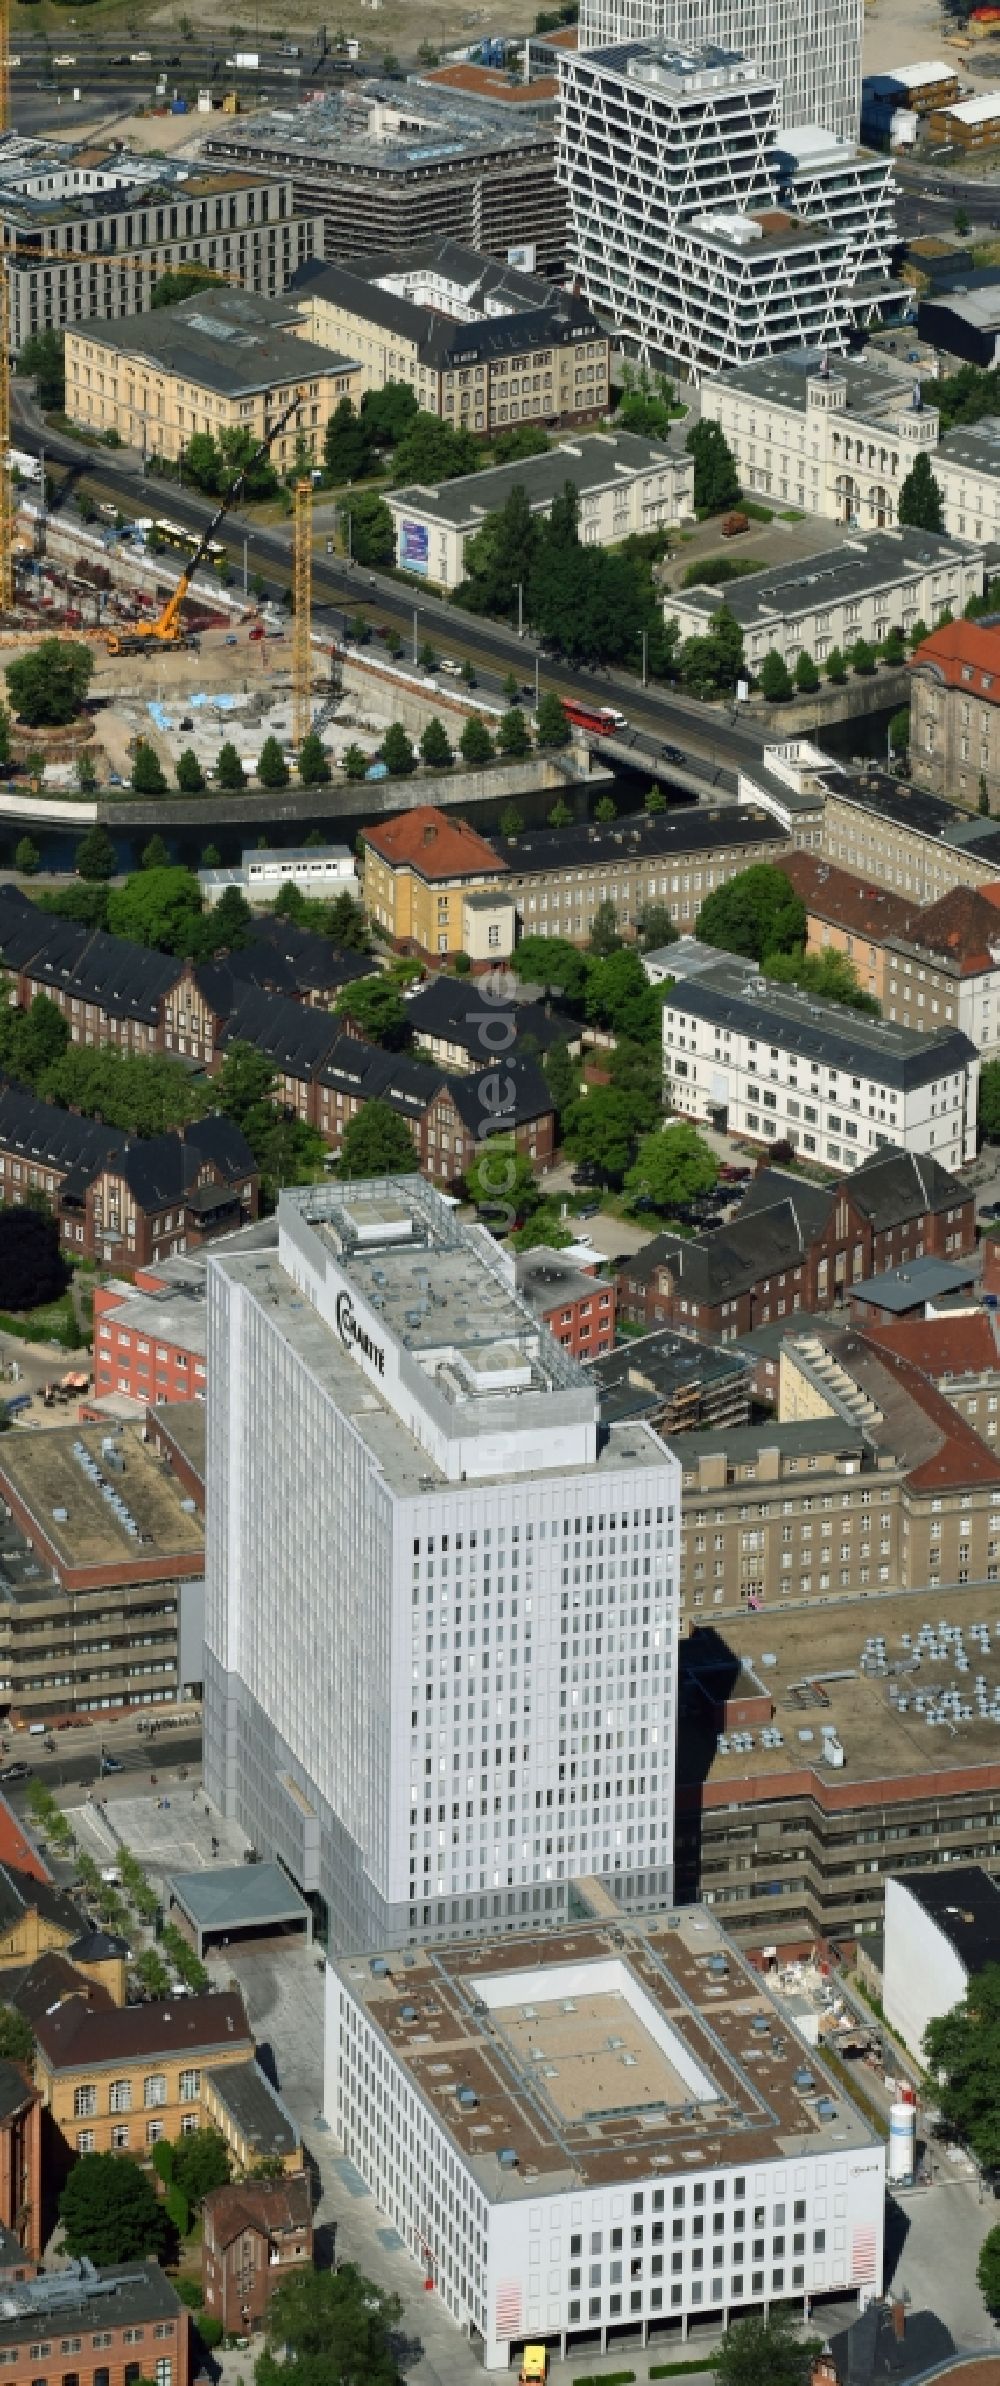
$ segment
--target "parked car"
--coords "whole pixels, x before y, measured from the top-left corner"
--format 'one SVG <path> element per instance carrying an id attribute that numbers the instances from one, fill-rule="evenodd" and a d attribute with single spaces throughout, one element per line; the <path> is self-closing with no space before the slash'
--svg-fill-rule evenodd
<path id="1" fill-rule="evenodd" d="M 103 1774 L 114 1774 L 122 1772 L 125 1768 L 122 1760 L 108 1753 L 103 1753 L 101 1760 L 101 1770 Z"/>
<path id="2" fill-rule="evenodd" d="M 0 1769 L 0 1783 L 13 1783 L 25 1780 L 31 1776 L 32 1768 L 24 1762 L 17 1761 Z"/>

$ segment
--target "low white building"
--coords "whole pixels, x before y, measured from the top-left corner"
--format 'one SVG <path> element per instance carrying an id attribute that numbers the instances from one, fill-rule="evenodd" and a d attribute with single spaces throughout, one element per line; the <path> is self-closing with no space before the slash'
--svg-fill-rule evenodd
<path id="1" fill-rule="evenodd" d="M 831 364 L 825 352 L 815 347 L 793 350 L 704 378 L 701 396 L 702 416 L 722 427 L 747 494 L 865 530 L 895 526 L 900 489 L 921 450 L 926 453 L 941 492 L 945 534 L 979 543 L 1000 539 L 1000 417 L 941 432 L 937 409 L 923 405 L 919 380 L 895 362 L 839 357 Z"/>
<path id="2" fill-rule="evenodd" d="M 887 2021 L 918 2061 L 923 2062 L 923 2036 L 929 2022 L 951 2011 L 963 1999 L 973 1977 L 988 1964 L 1000 1963 L 1000 1884 L 979 1865 L 952 1865 L 943 1870 L 886 1878 L 882 2001 Z"/>
<path id="3" fill-rule="evenodd" d="M 330 900 L 344 893 L 359 902 L 360 890 L 354 855 L 345 845 L 275 849 L 244 849 L 239 866 L 202 869 L 197 873 L 205 904 L 210 909 L 233 887 L 254 907 L 273 903 L 285 884 L 294 884 L 303 895 Z"/>
<path id="4" fill-rule="evenodd" d="M 524 489 L 531 512 L 544 516 L 571 481 L 579 496 L 579 537 L 584 544 L 608 545 L 634 533 L 676 527 L 694 514 L 694 461 L 684 450 L 628 432 L 602 432 L 578 442 L 565 440 L 543 455 L 431 486 L 418 485 L 385 493 L 396 531 L 396 561 L 400 568 L 451 590 L 464 578 L 464 548 L 490 515 L 500 510 L 516 487 Z"/>
<path id="5" fill-rule="evenodd" d="M 664 617 L 676 619 L 683 637 L 704 635 L 722 600 L 743 629 L 745 661 L 755 675 L 768 652 L 776 651 L 791 669 L 802 651 L 821 664 L 836 646 L 846 650 L 859 640 L 879 644 L 894 627 L 907 634 L 920 620 L 930 627 L 945 607 L 960 615 L 969 596 L 983 593 L 982 552 L 930 532 L 907 528 L 854 536 L 820 554 L 768 566 L 720 589 L 709 586 L 671 591 L 664 600 Z"/>
<path id="6" fill-rule="evenodd" d="M 336 1961 L 327 1968 L 325 2118 L 455 2324 L 479 2346 L 486 2369 L 506 2369 L 525 2339 L 564 2353 L 631 2335 L 636 2345 L 685 2338 L 691 2317 L 728 2319 L 784 2301 L 807 2309 L 828 2294 L 878 2294 L 883 2266 L 884 2146 L 708 1911 L 696 1906 L 630 1923 L 620 1910 L 589 1900 L 597 1920 L 484 1945 L 481 1934 L 433 1950 Z"/>
<path id="7" fill-rule="evenodd" d="M 743 962 L 729 960 L 675 984 L 663 1010 L 664 1078 L 675 1112 L 764 1144 L 787 1139 L 803 1157 L 846 1171 L 887 1145 L 930 1154 L 946 1169 L 958 1169 L 975 1157 L 979 1053 L 969 1038 L 956 1028 L 922 1032 L 872 1018 L 767 979 L 746 974 Z"/>

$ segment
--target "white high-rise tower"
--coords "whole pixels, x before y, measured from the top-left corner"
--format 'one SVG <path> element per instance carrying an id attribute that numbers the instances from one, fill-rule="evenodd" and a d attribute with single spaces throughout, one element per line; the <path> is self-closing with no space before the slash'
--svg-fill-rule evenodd
<path id="1" fill-rule="evenodd" d="M 683 51 L 701 51 L 708 43 L 753 60 L 763 75 L 778 83 L 780 122 L 788 128 L 815 123 L 853 143 L 859 133 L 864 0 L 580 0 L 579 37 L 580 49 L 635 41 L 664 43 Z"/>
<path id="2" fill-rule="evenodd" d="M 600 1426 L 597 1385 L 538 1322 L 514 1288 L 512 1263 L 482 1229 L 459 1225 L 446 1201 L 417 1177 L 282 1193 L 275 1246 L 212 1256 L 208 1270 L 209 1334 L 205 1781 L 218 1804 L 323 1907 L 332 1943 L 342 1948 L 519 1927 L 565 1915 L 571 1877 L 597 1874 L 624 1904 L 660 1906 L 672 1895 L 679 1463 L 646 1425 Z"/>

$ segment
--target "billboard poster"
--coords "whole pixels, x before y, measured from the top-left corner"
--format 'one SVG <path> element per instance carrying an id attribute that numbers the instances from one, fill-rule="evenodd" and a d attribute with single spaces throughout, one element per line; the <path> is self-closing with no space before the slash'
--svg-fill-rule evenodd
<path id="1" fill-rule="evenodd" d="M 426 526 L 420 523 L 403 520 L 400 532 L 400 567 L 412 572 L 426 575 L 429 568 L 429 532 Z"/>
<path id="2" fill-rule="evenodd" d="M 537 249 L 536 244 L 526 243 L 509 247 L 507 253 L 507 263 L 515 269 L 531 274 L 535 272 L 536 267 Z"/>

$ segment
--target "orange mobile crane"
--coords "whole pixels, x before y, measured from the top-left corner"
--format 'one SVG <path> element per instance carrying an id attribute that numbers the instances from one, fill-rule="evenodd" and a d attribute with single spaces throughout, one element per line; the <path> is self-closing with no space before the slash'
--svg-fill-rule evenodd
<path id="1" fill-rule="evenodd" d="M 303 393 L 299 391 L 268 430 L 226 494 L 203 533 L 175 588 L 155 620 L 136 623 L 126 630 L 113 630 L 106 634 L 107 651 L 114 656 L 147 653 L 155 646 L 179 643 L 184 635 L 181 620 L 181 612 L 193 578 L 206 554 L 218 528 L 240 495 L 250 473 L 268 453 L 273 443 L 303 403 Z"/>

